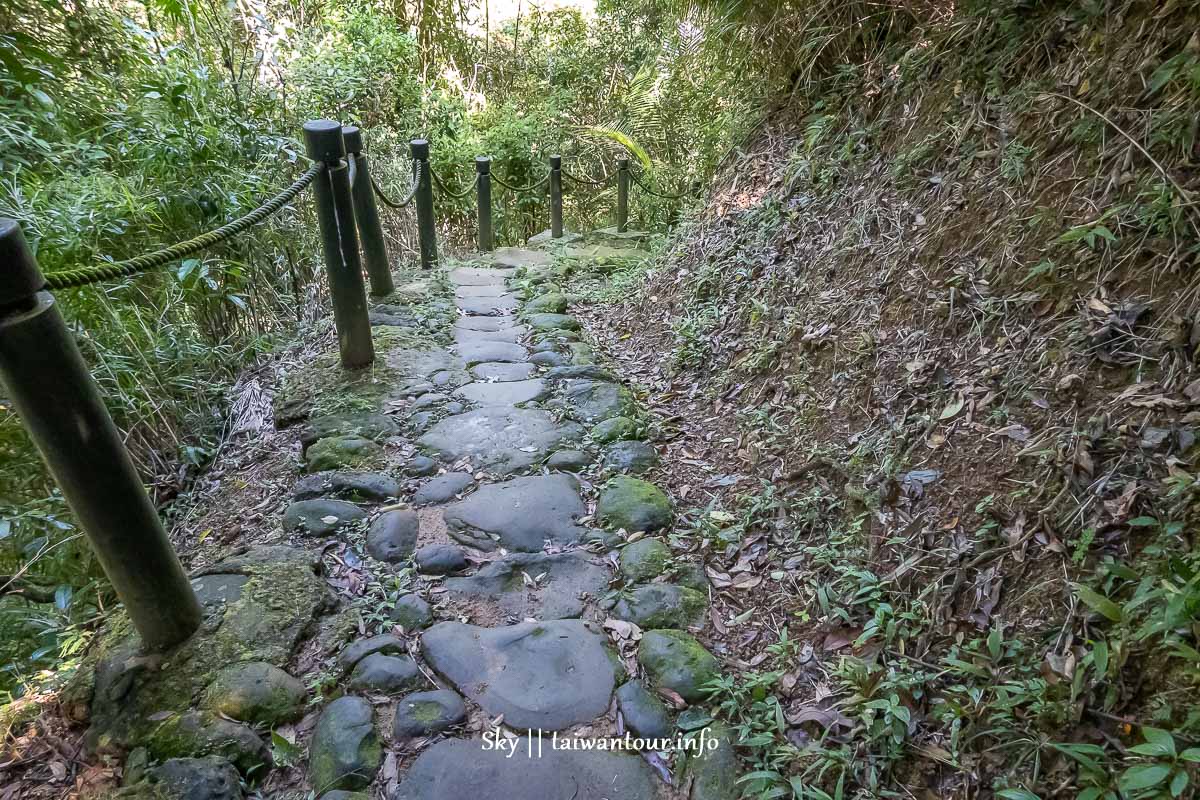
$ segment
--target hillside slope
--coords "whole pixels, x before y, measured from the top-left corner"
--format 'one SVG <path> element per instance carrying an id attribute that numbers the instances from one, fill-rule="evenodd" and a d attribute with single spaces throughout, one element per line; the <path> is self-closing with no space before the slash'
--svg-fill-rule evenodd
<path id="1" fill-rule="evenodd" d="M 760 771 L 745 784 L 753 795 L 789 787 L 804 796 L 1003 797 L 1151 797 L 1190 794 L 1200 750 L 1200 717 L 1196 700 L 1200 557 L 1195 553 L 1197 422 L 1200 418 L 1196 265 L 1200 226 L 1196 100 L 1200 97 L 1200 3 L 973 3 L 928 22 L 899 24 L 860 47 L 862 61 L 830 70 L 816 93 L 799 88 L 728 162 L 701 211 L 673 237 L 654 269 L 628 271 L 603 295 L 615 303 L 591 317 L 593 334 L 642 379 L 674 451 L 699 467 L 675 479 L 722 595 L 721 634 L 746 669 L 719 697 Z"/>

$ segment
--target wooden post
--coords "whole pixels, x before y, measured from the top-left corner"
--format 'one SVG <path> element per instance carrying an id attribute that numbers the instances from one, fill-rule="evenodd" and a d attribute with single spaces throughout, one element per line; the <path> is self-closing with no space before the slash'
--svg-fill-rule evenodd
<path id="1" fill-rule="evenodd" d="M 343 126 L 342 133 L 348 157 L 354 159 L 356 174 L 351 188 L 356 222 L 360 236 L 365 265 L 370 281 L 372 295 L 382 297 L 394 292 L 394 283 L 372 184 L 361 131 L 357 126 Z"/>
<path id="2" fill-rule="evenodd" d="M 492 214 L 491 203 L 491 178 L 490 174 L 491 158 L 481 156 L 476 158 L 477 182 L 477 247 L 482 252 L 491 252 L 493 248 Z"/>
<path id="3" fill-rule="evenodd" d="M 626 232 L 628 221 L 629 201 L 629 161 L 626 157 L 618 160 L 617 229 L 618 233 Z"/>
<path id="4" fill-rule="evenodd" d="M 429 142 L 423 138 L 410 141 L 411 154 L 416 166 L 419 182 L 415 197 L 417 209 L 419 242 L 422 268 L 431 269 L 438 261 L 431 168 L 429 161 Z"/>
<path id="5" fill-rule="evenodd" d="M 551 234 L 553 239 L 563 238 L 562 183 L 561 155 L 550 155 L 550 173 L 549 178 L 551 202 Z"/>

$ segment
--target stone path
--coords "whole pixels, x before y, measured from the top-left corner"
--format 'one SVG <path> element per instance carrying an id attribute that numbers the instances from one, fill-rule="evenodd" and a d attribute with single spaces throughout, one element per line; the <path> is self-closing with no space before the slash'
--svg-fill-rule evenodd
<path id="1" fill-rule="evenodd" d="M 394 349 L 383 356 L 391 371 L 375 409 L 310 418 L 303 437 L 307 473 L 299 478 L 281 524 L 292 543 L 346 540 L 379 576 L 410 568 L 415 574 L 378 633 L 349 640 L 334 661 L 341 696 L 322 706 L 307 743 L 306 782 L 317 798 L 391 797 L 395 800 L 459 800 L 479 794 L 557 800 L 721 799 L 737 797 L 732 746 L 723 727 L 676 723 L 676 712 L 704 698 L 703 685 L 720 675 L 717 660 L 692 636 L 705 621 L 709 590 L 702 566 L 676 554 L 666 541 L 675 515 L 669 498 L 643 476 L 658 465 L 657 451 L 637 435 L 645 428 L 633 392 L 594 362 L 560 284 L 570 269 L 604 269 L 616 259 L 642 257 L 634 237 L 593 236 L 558 251 L 504 248 L 491 257 L 444 271 L 454 309 L 440 317 L 444 346 Z M 213 701 L 230 724 L 294 719 L 296 685 L 279 656 L 243 675 L 235 670 Z M 149 754 L 172 765 L 157 783 L 223 786 L 188 798 L 241 797 L 222 764 L 200 763 L 214 754 L 242 767 L 237 748 Z M 605 747 L 628 731 L 633 738 L 721 740 L 707 755 L 672 754 L 667 747 Z M 375 331 L 401 333 L 430 322 L 391 299 L 374 310 Z M 223 568 L 203 587 L 221 602 L 237 604 L 255 584 L 236 584 L 237 570 Z M 228 699 L 246 693 L 245 682 L 271 684 L 283 707 L 247 711 Z M 398 469 L 389 469 L 388 450 L 402 442 L 419 449 Z M 379 772 L 389 750 L 396 759 L 389 789 Z"/>

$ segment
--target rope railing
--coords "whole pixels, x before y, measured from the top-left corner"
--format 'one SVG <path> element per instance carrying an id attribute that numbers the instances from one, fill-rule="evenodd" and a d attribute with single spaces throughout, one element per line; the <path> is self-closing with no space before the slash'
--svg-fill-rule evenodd
<path id="1" fill-rule="evenodd" d="M 631 171 L 629 174 L 634 184 L 638 186 L 642 191 L 654 197 L 668 201 L 679 200 L 689 196 L 689 192 L 684 192 L 676 194 L 666 194 L 660 193 L 650 188 L 644 184 L 637 174 Z"/>
<path id="2" fill-rule="evenodd" d="M 582 178 L 576 175 L 564 168 L 562 171 L 563 176 L 572 182 L 581 185 L 588 185 L 600 187 L 608 185 L 611 180 L 612 176 L 608 175 L 602 180 L 597 180 Z"/>
<path id="3" fill-rule="evenodd" d="M 475 190 L 479 179 L 477 174 L 467 185 L 466 188 L 459 191 L 455 191 L 450 189 L 442 178 L 435 172 L 431 172 L 435 184 L 441 192 L 443 194 L 453 199 L 461 199 L 466 197 Z"/>
<path id="4" fill-rule="evenodd" d="M 377 198 L 390 208 L 395 209 L 402 209 L 410 205 L 417 193 L 420 183 L 420 173 L 418 164 L 414 161 L 412 169 L 412 173 L 409 190 L 402 200 L 396 201 L 388 197 L 373 176 L 371 180 L 371 188 Z"/>
<path id="5" fill-rule="evenodd" d="M 547 184 L 550 180 L 551 173 L 547 172 L 547 174 L 537 181 L 526 186 L 522 187 L 515 186 L 505 181 L 496 175 L 492 174 L 492 180 L 499 185 L 513 192 L 520 194 L 531 192 L 539 189 Z"/>
<path id="6" fill-rule="evenodd" d="M 75 288 L 102 281 L 131 276 L 157 268 L 225 241 L 241 233 L 281 210 L 306 188 L 326 167 L 319 162 L 313 164 L 291 185 L 252 211 L 218 228 L 190 239 L 148 254 L 121 261 L 52 272 L 45 274 L 45 285 L 51 289 Z"/>

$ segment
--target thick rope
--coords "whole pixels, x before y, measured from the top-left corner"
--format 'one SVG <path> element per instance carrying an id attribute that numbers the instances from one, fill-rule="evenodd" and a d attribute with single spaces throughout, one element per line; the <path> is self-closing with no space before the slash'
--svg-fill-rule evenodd
<path id="1" fill-rule="evenodd" d="M 665 194 L 659 193 L 649 188 L 640 180 L 638 176 L 631 171 L 629 174 L 634 183 L 646 193 L 652 196 L 665 200 L 678 200 L 690 196 L 688 192 L 677 194 Z"/>
<path id="2" fill-rule="evenodd" d="M 372 174 L 371 181 L 372 188 L 377 197 L 387 206 L 394 209 L 403 209 L 411 203 L 415 196 L 420 185 L 420 171 L 417 163 L 413 162 L 413 172 L 409 191 L 401 201 L 395 201 L 391 199 L 385 194 L 376 181 Z"/>
<path id="3" fill-rule="evenodd" d="M 602 180 L 595 180 L 578 177 L 565 169 L 561 169 L 563 176 L 576 184 L 587 185 L 602 187 L 607 185 L 611 180 L 611 175 L 607 176 Z"/>
<path id="4" fill-rule="evenodd" d="M 461 199 L 466 197 L 474 190 L 478 183 L 479 177 L 477 172 L 474 180 L 467 185 L 466 188 L 458 192 L 450 190 L 444 181 L 436 173 L 431 170 L 431 174 L 435 184 L 442 194 L 454 199 Z"/>
<path id="5" fill-rule="evenodd" d="M 110 280 L 129 276 L 157 268 L 227 240 L 247 230 L 280 210 L 288 204 L 316 178 L 325 168 L 324 163 L 314 163 L 295 182 L 268 201 L 247 214 L 214 230 L 155 252 L 123 261 L 95 265 L 76 269 L 56 271 L 45 275 L 46 287 L 50 289 L 61 289 L 78 287 L 101 281 Z"/>
<path id="6" fill-rule="evenodd" d="M 524 187 L 517 187 L 510 184 L 505 181 L 498 176 L 493 174 L 492 179 L 499 185 L 519 194 L 532 191 L 540 188 L 549 182 L 550 176 L 549 171 L 543 178 L 536 182 Z"/>

